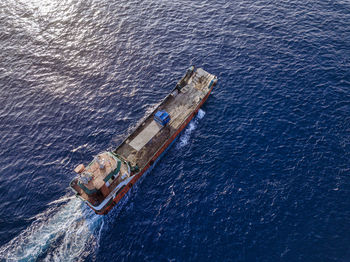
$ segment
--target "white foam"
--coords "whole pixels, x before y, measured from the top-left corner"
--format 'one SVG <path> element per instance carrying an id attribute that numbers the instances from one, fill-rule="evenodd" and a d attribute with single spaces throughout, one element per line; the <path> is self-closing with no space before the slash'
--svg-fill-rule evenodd
<path id="1" fill-rule="evenodd" d="M 194 119 L 190 122 L 188 126 L 180 137 L 179 139 L 179 143 L 177 145 L 177 149 L 179 149 L 187 145 L 189 141 L 192 131 L 195 130 L 198 124 L 199 120 L 203 118 L 205 115 L 205 111 L 204 111 L 201 109 L 199 109 L 198 113 Z"/>
<path id="2" fill-rule="evenodd" d="M 73 195 L 71 196 L 66 196 L 59 199 L 53 201 L 48 204 L 49 205 L 59 204 L 69 201 L 67 200 L 71 200 L 75 198 L 75 196 Z"/>
<path id="3" fill-rule="evenodd" d="M 205 115 L 205 111 L 204 111 L 201 109 L 199 109 L 197 116 L 198 119 L 202 119 Z"/>
<path id="4" fill-rule="evenodd" d="M 0 260 L 24 261 L 28 261 L 40 259 L 46 261 L 72 261 L 83 258 L 90 253 L 85 250 L 96 250 L 99 245 L 99 240 L 103 224 L 103 217 L 93 214 L 93 212 L 82 206 L 82 202 L 78 199 L 73 199 L 69 198 L 67 203 L 61 206 L 55 211 L 53 207 L 35 217 L 36 220 L 26 229 L 22 233 L 0 248 Z M 57 202 L 67 201 L 67 197 L 66 199 L 57 200 Z"/>

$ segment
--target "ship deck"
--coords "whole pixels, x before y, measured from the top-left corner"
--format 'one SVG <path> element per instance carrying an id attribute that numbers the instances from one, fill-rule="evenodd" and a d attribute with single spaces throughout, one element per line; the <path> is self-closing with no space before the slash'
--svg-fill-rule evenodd
<path id="1" fill-rule="evenodd" d="M 203 99 L 210 91 L 210 82 L 216 77 L 200 68 L 199 67 L 188 80 L 186 85 L 178 93 L 176 88 L 163 101 L 136 129 L 115 151 L 115 152 L 133 165 L 137 165 L 142 169 L 153 157 L 172 135 L 179 129 L 181 125 L 196 109 Z M 159 110 L 164 110 L 169 113 L 171 120 L 164 128 L 154 121 L 154 114 Z M 174 95 L 175 91 L 178 94 Z"/>

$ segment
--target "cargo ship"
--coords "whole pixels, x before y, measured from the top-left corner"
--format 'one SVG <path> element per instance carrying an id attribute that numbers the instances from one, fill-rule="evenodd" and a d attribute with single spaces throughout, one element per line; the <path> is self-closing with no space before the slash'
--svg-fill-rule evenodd
<path id="1" fill-rule="evenodd" d="M 196 68 L 192 65 L 171 92 L 141 124 L 114 150 L 103 152 L 94 157 L 92 161 L 86 166 L 83 164 L 78 165 L 74 170 L 77 174 L 75 178 L 71 181 L 70 185 L 77 197 L 86 203 L 96 214 L 105 215 L 117 204 L 142 176 L 149 172 L 159 159 L 172 144 L 183 130 L 197 113 L 200 108 L 207 99 L 218 80 L 216 76 L 207 72 L 201 68 Z"/>

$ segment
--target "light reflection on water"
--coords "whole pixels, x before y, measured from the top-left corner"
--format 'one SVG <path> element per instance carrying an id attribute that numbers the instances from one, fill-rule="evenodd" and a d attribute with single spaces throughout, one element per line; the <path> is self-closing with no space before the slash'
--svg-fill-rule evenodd
<path id="1" fill-rule="evenodd" d="M 21 232 L 33 232 L 32 219 L 55 205 L 62 207 L 45 218 L 37 230 L 45 241 L 29 238 L 44 250 L 43 258 L 52 255 L 69 237 L 74 243 L 74 237 L 59 233 L 48 222 L 61 223 L 58 215 L 75 201 L 68 201 L 65 206 L 55 202 L 67 193 L 73 167 L 101 151 L 114 146 L 171 90 L 188 66 L 195 64 L 219 76 L 219 83 L 203 108 L 207 114 L 188 137 L 184 131 L 184 145 L 179 152 L 175 144 L 153 174 L 142 181 L 137 194 L 130 195 L 135 209 L 114 216 L 106 230 L 99 258 L 107 260 L 125 258 L 154 261 L 159 259 L 194 260 L 228 260 L 233 257 L 240 261 L 252 260 L 269 261 L 289 260 L 322 261 L 325 257 L 339 261 L 348 249 L 347 244 L 349 213 L 347 200 L 348 132 L 348 93 L 349 43 L 347 36 L 350 28 L 349 3 L 345 1 L 274 1 L 254 0 L 220 1 L 206 0 L 198 2 L 178 1 L 45 1 L 24 2 L 4 0 L 0 6 L 0 246 L 9 247 L 8 242 L 20 240 Z M 70 221 L 73 229 L 98 240 L 89 223 Z M 49 241 L 48 229 L 55 233 L 53 247 L 43 248 Z M 70 212 L 79 220 L 81 213 L 72 208 Z M 8 251 L 18 252 L 16 245 Z"/>

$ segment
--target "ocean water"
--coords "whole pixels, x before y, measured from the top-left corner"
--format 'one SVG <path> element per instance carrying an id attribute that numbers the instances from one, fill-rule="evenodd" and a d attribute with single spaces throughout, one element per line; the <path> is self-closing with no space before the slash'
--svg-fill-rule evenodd
<path id="1" fill-rule="evenodd" d="M 231 0 L 175 1 L 133 0 L 129 1 L 81 0 L 2 0 L 0 6 L 0 261 L 314 261 L 350 261 L 350 2 L 346 0 Z M 193 64 L 217 75 L 219 82 L 200 112 L 152 171 L 106 216 L 97 216 L 73 196 L 67 185 L 74 176 L 72 171 L 77 164 L 90 161 L 95 154 L 114 147 L 166 96 L 189 66 Z"/>

